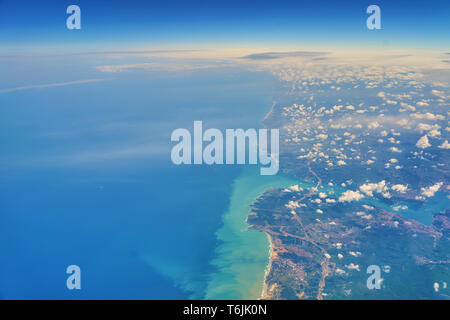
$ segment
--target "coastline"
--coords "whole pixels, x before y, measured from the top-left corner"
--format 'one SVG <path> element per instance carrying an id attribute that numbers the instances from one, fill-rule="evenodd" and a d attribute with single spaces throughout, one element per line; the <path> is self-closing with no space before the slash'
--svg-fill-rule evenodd
<path id="1" fill-rule="evenodd" d="M 272 265 L 276 255 L 274 243 L 272 237 L 265 232 L 252 228 L 247 219 L 251 213 L 251 205 L 267 191 L 271 188 L 286 188 L 293 185 L 300 184 L 298 180 L 281 172 L 273 176 L 261 176 L 259 170 L 259 166 L 245 166 L 233 182 L 229 205 L 222 217 L 223 224 L 216 232 L 216 237 L 218 244 L 215 250 L 215 256 L 209 263 L 216 270 L 208 275 L 207 284 L 204 293 L 204 299 L 229 300 L 270 299 L 270 289 L 267 285 L 267 279 L 272 269 Z M 260 115 L 258 123 L 267 128 L 267 122 L 273 114 L 277 103 L 273 100 L 271 108 Z"/>
<path id="2" fill-rule="evenodd" d="M 227 300 L 246 299 L 260 299 L 265 288 L 266 278 L 270 271 L 272 250 L 271 239 L 259 231 L 249 229 L 247 219 L 251 211 L 251 206 L 268 188 L 284 188 L 297 183 L 293 178 L 280 174 L 273 176 L 260 176 L 259 166 L 247 166 L 242 169 L 241 174 L 234 180 L 228 209 L 222 215 L 223 225 L 216 232 L 216 238 L 219 243 L 215 251 L 215 257 L 209 262 L 216 270 L 209 274 L 203 299 L 223 299 Z M 265 122 L 270 117 L 277 103 L 273 101 L 269 111 L 265 110 L 259 115 L 258 123 L 266 127 Z"/>
<path id="3" fill-rule="evenodd" d="M 256 201 L 265 191 L 271 188 L 282 188 L 295 184 L 295 180 L 282 175 L 272 176 L 260 176 L 258 167 L 249 167 L 243 169 L 242 173 L 234 182 L 230 205 L 223 217 L 223 225 L 216 233 L 217 239 L 220 243 L 216 249 L 215 258 L 210 262 L 217 270 L 209 275 L 208 284 L 205 293 L 205 299 L 224 299 L 228 300 L 245 299 L 259 299 L 264 289 L 264 285 L 271 259 L 272 245 L 270 239 L 258 230 L 250 229 L 247 219 L 251 211 L 250 205 Z"/>
<path id="4" fill-rule="evenodd" d="M 266 267 L 262 286 L 262 291 L 259 300 L 266 299 L 270 299 L 268 292 L 267 278 L 271 271 L 273 258 L 273 243 L 272 239 L 270 235 L 266 233 L 268 241 L 269 241 L 269 261 Z"/>

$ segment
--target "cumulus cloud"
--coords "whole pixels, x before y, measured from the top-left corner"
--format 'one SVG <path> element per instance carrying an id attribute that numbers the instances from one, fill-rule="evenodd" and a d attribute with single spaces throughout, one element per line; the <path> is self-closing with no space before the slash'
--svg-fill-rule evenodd
<path id="1" fill-rule="evenodd" d="M 435 291 L 435 292 L 439 292 L 439 283 L 435 282 L 433 285 L 433 287 Z"/>
<path id="2" fill-rule="evenodd" d="M 384 92 L 382 91 L 378 93 L 377 96 L 384 99 L 385 97 L 386 99 L 386 96 Z"/>
<path id="3" fill-rule="evenodd" d="M 429 187 L 425 188 L 422 187 L 421 190 L 422 195 L 426 197 L 433 197 L 436 192 L 442 187 L 443 183 L 444 182 L 439 182 Z"/>
<path id="4" fill-rule="evenodd" d="M 386 99 L 386 102 L 387 104 L 396 105 L 398 102 L 394 100 L 388 99 Z"/>
<path id="5" fill-rule="evenodd" d="M 303 191 L 303 188 L 302 188 L 297 185 L 294 185 L 289 187 L 290 190 L 300 192 L 298 191 Z"/>
<path id="6" fill-rule="evenodd" d="M 365 196 L 358 191 L 347 190 L 339 197 L 338 201 L 341 202 L 345 202 L 358 201 L 363 198 Z"/>
<path id="7" fill-rule="evenodd" d="M 424 107 L 429 106 L 429 104 L 428 103 L 423 101 L 420 101 L 416 103 L 417 106 Z"/>
<path id="8" fill-rule="evenodd" d="M 373 196 L 373 192 L 382 193 L 387 192 L 388 188 L 386 185 L 386 181 L 384 180 L 383 180 L 378 183 L 369 183 L 361 185 L 359 189 L 365 194 L 368 196 L 372 197 Z"/>
<path id="9" fill-rule="evenodd" d="M 431 92 L 432 94 L 437 96 L 440 97 L 445 97 L 444 94 L 444 92 L 442 91 L 436 90 L 435 89 L 431 90 Z"/>
<path id="10" fill-rule="evenodd" d="M 327 139 L 328 137 L 328 135 L 324 134 L 319 134 L 315 137 L 318 139 Z"/>
<path id="11" fill-rule="evenodd" d="M 405 193 L 407 191 L 408 187 L 404 185 L 400 184 L 396 184 L 396 185 L 391 186 L 392 190 L 396 191 L 400 193 Z"/>
<path id="12" fill-rule="evenodd" d="M 347 273 L 345 271 L 339 268 L 336 268 L 335 271 L 336 274 L 341 275 Z"/>
<path id="13" fill-rule="evenodd" d="M 416 143 L 416 146 L 419 148 L 424 149 L 429 147 L 432 145 L 429 142 L 428 137 L 425 135 L 419 139 Z"/>
<path id="14" fill-rule="evenodd" d="M 448 141 L 449 140 L 445 140 L 440 146 L 438 146 L 439 148 L 444 149 L 450 149 L 450 145 Z"/>
<path id="15" fill-rule="evenodd" d="M 436 115 L 429 112 L 425 113 L 415 113 L 410 115 L 413 117 L 419 119 L 436 120 L 443 120 L 446 118 L 442 115 L 436 114 Z"/>
<path id="16" fill-rule="evenodd" d="M 294 201 L 289 201 L 288 204 L 285 205 L 286 208 L 291 209 L 299 208 L 300 206 L 298 202 Z"/>
<path id="17" fill-rule="evenodd" d="M 360 271 L 359 265 L 356 264 L 356 265 L 353 263 L 348 264 L 350 265 L 346 265 L 346 267 L 347 269 Z"/>
<path id="18" fill-rule="evenodd" d="M 421 132 L 422 134 L 425 131 L 429 131 L 433 129 L 437 129 L 441 128 L 440 126 L 436 124 L 432 125 L 423 123 L 419 123 L 417 126 L 417 130 Z"/>
<path id="19" fill-rule="evenodd" d="M 433 129 L 429 131 L 427 135 L 431 137 L 441 136 L 439 135 L 441 135 L 440 131 L 436 129 Z"/>
<path id="20" fill-rule="evenodd" d="M 379 127 L 381 125 L 376 121 L 373 122 L 368 125 L 369 130 L 370 129 L 375 129 Z"/>

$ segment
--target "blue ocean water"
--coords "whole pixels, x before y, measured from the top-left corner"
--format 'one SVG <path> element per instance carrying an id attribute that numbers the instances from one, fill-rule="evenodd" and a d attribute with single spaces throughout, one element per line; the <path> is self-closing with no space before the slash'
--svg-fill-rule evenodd
<path id="1" fill-rule="evenodd" d="M 10 82 L 5 76 L 0 82 L 2 88 L 60 81 L 68 81 L 86 78 L 107 78 L 100 82 L 0 93 L 0 257 L 0 299 L 70 299 L 74 298 L 175 299 L 203 297 L 208 275 L 212 272 L 210 263 L 217 245 L 215 233 L 221 226 L 223 213 L 227 210 L 233 180 L 239 175 L 241 168 L 236 166 L 174 166 L 170 160 L 170 133 L 180 127 L 192 130 L 193 120 L 202 120 L 205 127 L 226 128 L 240 128 L 259 127 L 261 119 L 271 106 L 271 90 L 274 80 L 268 75 L 230 68 L 202 71 L 163 72 L 151 71 L 106 75 L 90 68 L 96 61 L 67 64 L 72 73 L 70 77 L 59 69 L 64 63 L 56 58 L 52 65 L 48 60 L 34 66 L 34 76 L 26 80 L 10 70 Z M 82 275 L 82 290 L 69 291 L 66 287 L 66 267 L 73 264 L 80 266 Z"/>
<path id="2" fill-rule="evenodd" d="M 242 174 L 242 168 L 235 166 L 174 166 L 170 160 L 170 133 L 178 127 L 192 129 L 194 120 L 202 120 L 205 127 L 224 128 L 260 128 L 262 119 L 272 105 L 272 91 L 279 84 L 270 75 L 224 66 L 205 70 L 168 72 L 158 71 L 137 71 L 107 74 L 95 70 L 95 66 L 105 62 L 96 57 L 68 61 L 64 57 L 21 60 L 14 59 L 7 61 L 0 57 L 1 68 L 0 89 L 83 79 L 101 79 L 96 82 L 55 87 L 39 88 L 0 93 L 0 299 L 75 299 L 79 298 L 170 299 L 217 297 L 243 298 L 249 291 L 256 295 L 260 289 L 260 278 L 253 286 L 246 277 L 245 288 L 237 282 L 230 283 L 228 291 L 223 290 L 224 283 L 247 275 L 242 258 L 244 250 L 219 255 L 235 244 L 240 246 L 247 241 L 224 241 L 239 230 L 244 230 L 245 207 L 239 211 L 237 227 L 219 241 L 217 237 L 227 230 L 228 225 L 223 224 L 224 215 L 230 210 L 230 198 L 233 194 L 233 183 L 241 181 L 240 188 L 258 189 L 259 180 Z M 424 204 L 402 202 L 394 205 L 407 205 L 408 209 L 398 211 L 405 216 L 429 225 L 433 213 L 445 209 L 448 200 L 445 194 L 439 193 Z M 79 265 L 82 273 L 82 291 L 69 291 L 66 287 L 66 267 L 73 264 Z M 257 245 L 262 255 L 256 263 L 259 275 L 267 258 L 266 240 L 263 235 L 253 235 L 264 240 Z M 248 203 L 255 197 L 250 193 L 235 196 L 236 206 Z M 370 203 L 392 211 L 392 205 L 374 200 L 366 202 Z M 236 256 L 240 263 L 232 266 L 231 260 Z M 329 188 L 339 193 L 339 187 Z"/>

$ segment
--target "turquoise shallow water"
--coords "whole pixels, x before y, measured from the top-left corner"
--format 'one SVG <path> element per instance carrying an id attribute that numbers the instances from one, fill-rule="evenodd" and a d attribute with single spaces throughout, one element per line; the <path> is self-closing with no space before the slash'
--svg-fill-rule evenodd
<path id="1" fill-rule="evenodd" d="M 265 234 L 254 230 L 248 230 L 246 219 L 250 211 L 250 204 L 266 190 L 272 187 L 279 188 L 294 184 L 295 180 L 282 175 L 270 176 L 261 176 L 258 169 L 254 167 L 246 167 L 241 174 L 234 182 L 229 207 L 223 217 L 223 225 L 216 233 L 218 239 L 221 243 L 216 250 L 216 256 L 211 263 L 217 270 L 210 275 L 205 297 L 207 299 L 258 299 L 261 294 L 265 270 L 269 261 L 269 242 Z"/>
<path id="2" fill-rule="evenodd" d="M 394 205 L 388 205 L 380 201 L 374 200 L 366 201 L 370 204 L 376 205 L 386 210 L 391 212 L 395 212 L 401 215 L 406 218 L 415 220 L 423 224 L 427 225 L 431 225 L 434 214 L 442 211 L 447 209 L 449 205 L 450 200 L 447 198 L 447 194 L 442 192 L 437 192 L 434 197 L 427 198 L 426 202 L 422 203 L 415 201 L 403 201 L 399 202 Z M 399 209 L 395 210 L 393 209 L 398 206 L 406 206 L 406 209 Z"/>

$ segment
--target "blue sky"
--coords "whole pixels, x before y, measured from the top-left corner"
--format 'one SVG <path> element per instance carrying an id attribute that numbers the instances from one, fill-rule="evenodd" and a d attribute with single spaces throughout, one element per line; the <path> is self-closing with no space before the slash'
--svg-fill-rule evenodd
<path id="1" fill-rule="evenodd" d="M 305 1 L 301 0 L 239 1 L 146 1 L 87 1 L 83 0 L 63 1 L 0 0 L 0 46 L 7 48 L 32 48 L 37 50 L 47 47 L 81 50 L 105 48 L 152 47 L 220 44 L 258 46 L 264 45 L 319 46 L 377 46 L 404 47 L 447 50 L 450 46 L 449 34 L 450 26 L 450 2 L 441 0 L 423 1 L 378 1 L 353 0 L 341 1 Z M 66 7 L 71 4 L 80 5 L 82 14 L 82 30 L 66 30 Z M 370 3 L 381 7 L 382 30 L 372 31 L 367 30 L 365 22 L 368 16 L 365 12 Z"/>

